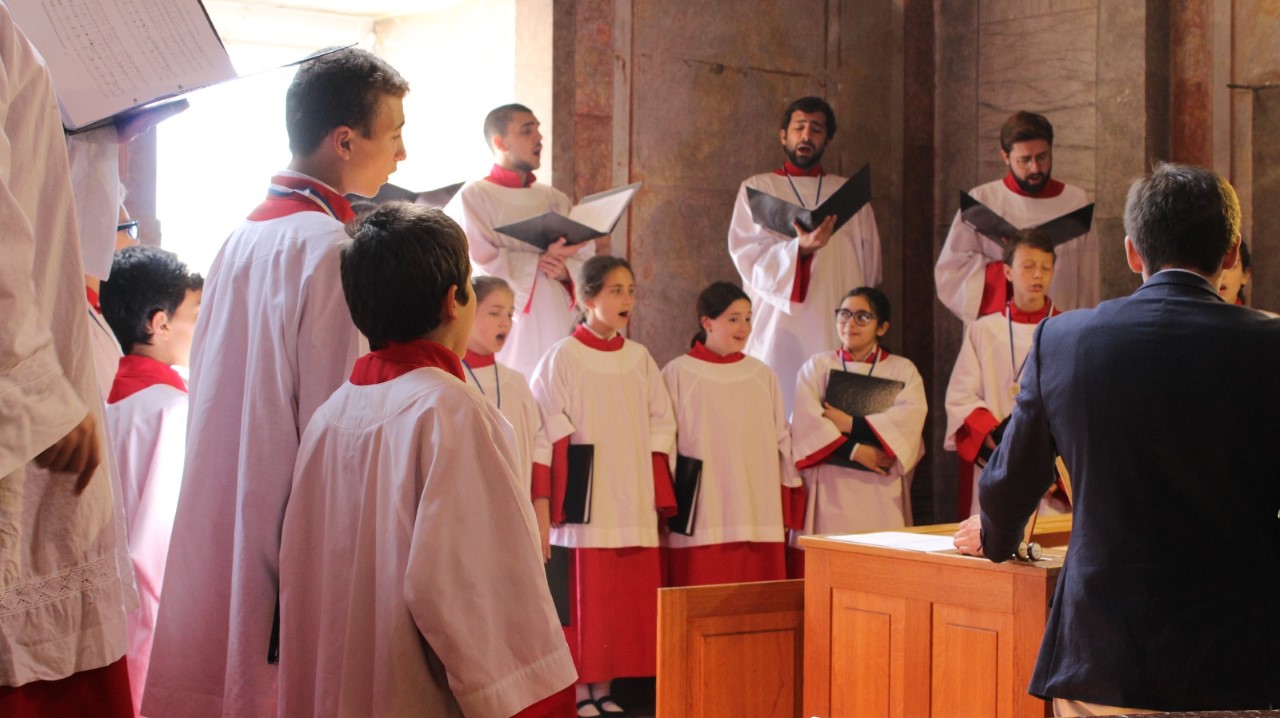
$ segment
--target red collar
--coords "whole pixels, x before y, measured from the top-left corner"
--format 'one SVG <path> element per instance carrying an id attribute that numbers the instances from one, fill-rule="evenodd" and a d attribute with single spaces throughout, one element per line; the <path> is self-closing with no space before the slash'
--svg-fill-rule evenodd
<path id="1" fill-rule="evenodd" d="M 584 324 L 579 324 L 572 334 L 574 338 L 593 349 L 606 352 L 618 351 L 623 347 L 625 340 L 621 334 L 617 333 L 611 338 L 606 340 L 599 337 L 588 327 Z"/>
<path id="2" fill-rule="evenodd" d="M 852 355 L 843 347 L 838 350 L 838 357 L 847 362 L 865 362 L 873 359 L 870 355 L 864 358 L 856 358 Z M 883 360 L 889 356 L 889 352 L 882 347 L 884 346 L 877 346 L 878 353 L 874 358 L 875 361 Z"/>
<path id="3" fill-rule="evenodd" d="M 132 354 L 121 357 L 117 371 L 106 403 L 114 404 L 142 390 L 158 384 L 171 386 L 186 393 L 187 389 L 186 384 L 181 377 L 172 367 L 150 357 Z"/>
<path id="4" fill-rule="evenodd" d="M 688 356 L 712 363 L 721 364 L 726 364 L 735 363 L 744 359 L 744 353 L 737 352 L 722 356 L 709 349 L 701 342 L 701 341 L 697 341 L 688 353 Z"/>
<path id="5" fill-rule="evenodd" d="M 826 175 L 820 164 L 816 164 L 806 169 L 799 168 L 788 159 L 781 168 L 773 170 L 774 174 L 781 176 L 798 176 L 817 177 Z"/>
<path id="6" fill-rule="evenodd" d="M 1031 194 L 1024 191 L 1018 184 L 1011 171 L 1003 178 L 1003 183 L 1006 188 L 1017 195 L 1037 199 L 1047 199 L 1056 197 L 1062 194 L 1065 188 L 1065 184 L 1055 179 L 1050 178 L 1043 189 L 1039 193 Z"/>
<path id="7" fill-rule="evenodd" d="M 98 314 L 102 314 L 100 303 L 99 293 L 86 285 L 86 294 L 88 303 Z"/>
<path id="8" fill-rule="evenodd" d="M 248 221 L 266 221 L 306 211 L 324 212 L 344 223 L 350 222 L 355 219 L 355 214 L 347 199 L 322 183 L 312 178 L 293 175 L 277 174 L 272 177 L 271 182 L 266 199 L 249 214 Z"/>
<path id="9" fill-rule="evenodd" d="M 490 174 L 484 179 L 504 187 L 516 189 L 528 187 L 536 181 L 536 177 L 533 172 L 529 172 L 522 183 L 519 173 L 513 170 L 506 169 L 496 164 L 492 168 Z"/>
<path id="10" fill-rule="evenodd" d="M 496 361 L 494 354 L 485 354 L 487 355 L 478 354 L 468 349 L 463 361 L 473 369 L 484 368 L 494 365 Z"/>
<path id="11" fill-rule="evenodd" d="M 1052 300 L 1047 300 L 1044 306 L 1035 312 L 1026 312 L 1017 307 L 1017 305 L 1011 301 L 1007 303 L 1005 309 L 1002 313 L 1010 317 L 1014 323 L 1027 324 L 1037 324 L 1048 316 L 1055 316 L 1061 313 L 1053 304 Z"/>
<path id="12" fill-rule="evenodd" d="M 425 339 L 406 342 L 391 342 L 384 348 L 372 351 L 356 360 L 350 379 L 351 383 L 360 386 L 374 385 L 390 381 L 419 368 L 432 367 L 443 369 L 461 381 L 465 381 L 461 362 L 456 354 L 439 344 Z"/>

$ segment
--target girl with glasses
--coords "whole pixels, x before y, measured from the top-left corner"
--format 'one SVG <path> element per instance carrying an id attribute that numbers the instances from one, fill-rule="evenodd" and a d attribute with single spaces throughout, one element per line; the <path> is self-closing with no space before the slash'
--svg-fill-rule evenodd
<path id="1" fill-rule="evenodd" d="M 922 380 L 912 361 L 891 353 L 879 342 L 890 327 L 890 306 L 886 295 L 873 287 L 860 287 L 846 293 L 833 317 L 841 347 L 812 356 L 796 377 L 796 400 L 792 418 L 792 448 L 808 494 L 803 528 L 796 535 L 837 534 L 899 528 L 910 524 L 909 484 L 912 471 L 924 453 L 922 433 L 928 406 Z M 832 372 L 846 372 L 902 383 L 888 408 L 861 416 L 853 416 L 825 401 Z M 803 558 L 794 537 L 788 559 L 789 574 L 802 577 Z"/>

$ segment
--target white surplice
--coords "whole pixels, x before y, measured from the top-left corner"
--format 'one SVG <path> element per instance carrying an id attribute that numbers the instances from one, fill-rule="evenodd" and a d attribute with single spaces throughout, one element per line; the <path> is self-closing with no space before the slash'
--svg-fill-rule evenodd
<path id="1" fill-rule="evenodd" d="M 870 362 L 842 362 L 838 351 L 829 351 L 814 356 L 804 365 L 797 380 L 796 405 L 792 419 L 792 451 L 798 462 L 817 453 L 843 437 L 835 425 L 823 416 L 822 401 L 831 369 L 840 370 L 904 382 L 905 386 L 898 395 L 893 406 L 884 412 L 865 417 L 874 432 L 896 458 L 887 475 L 838 466 L 823 462 L 801 471 L 808 494 L 804 528 L 799 535 L 834 534 L 900 528 L 909 524 L 909 476 L 925 452 L 922 433 L 927 412 L 927 401 L 921 376 L 911 361 L 898 355 L 882 355 L 873 370 Z"/>
<path id="2" fill-rule="evenodd" d="M 537 267 L 542 253 L 530 244 L 497 232 L 495 228 L 552 211 L 567 215 L 573 205 L 565 194 L 545 184 L 535 183 L 523 188 L 510 188 L 482 178 L 465 184 L 443 210 L 463 228 L 467 236 L 470 256 L 477 274 L 500 277 L 510 284 L 515 294 L 514 326 L 504 347 L 497 355 L 499 361 L 530 378 L 538 362 L 551 346 L 571 333 L 576 319 L 574 296 L 564 283 L 546 278 Z M 594 242 L 587 241 L 565 263 L 570 279 L 576 281 L 583 263 L 594 254 Z"/>
<path id="3" fill-rule="evenodd" d="M 531 389 L 543 410 L 548 439 L 553 444 L 568 436 L 571 444 L 594 444 L 590 522 L 582 524 L 566 524 L 551 530 L 551 544 L 574 548 L 658 547 L 658 536 L 652 454 L 659 451 L 673 460 L 676 426 L 673 409 L 660 371 L 645 346 L 627 339 L 617 351 L 601 351 L 571 336 L 554 345 L 537 368 Z"/>
<path id="4" fill-rule="evenodd" d="M 107 406 L 106 415 L 121 480 L 130 554 L 135 572 L 140 604 L 128 617 L 129 641 L 128 666 L 135 707 L 140 706 L 146 679 L 168 552 L 181 483 L 185 449 L 188 408 L 187 394 L 172 386 L 157 383 Z"/>
<path id="5" fill-rule="evenodd" d="M 785 539 L 781 486 L 797 487 L 801 485 L 791 454 L 790 428 L 784 413 L 778 377 L 768 366 L 751 356 L 732 363 L 713 363 L 686 354 L 671 361 L 662 371 L 676 413 L 678 454 L 703 461 L 692 537 L 672 533 L 663 538 L 664 546 L 679 548 L 737 542 L 781 543 Z"/>
<path id="6" fill-rule="evenodd" d="M 877 286 L 881 277 L 881 246 L 873 210 L 869 203 L 833 234 L 828 244 L 813 255 L 807 292 L 803 302 L 791 301 L 800 263 L 798 240 L 775 233 L 753 221 L 746 192 L 749 187 L 792 203 L 814 208 L 845 184 L 846 178 L 830 175 L 820 177 L 792 176 L 766 173 L 750 177 L 740 186 L 728 235 L 728 249 L 754 307 L 753 330 L 744 352 L 761 360 L 775 371 L 782 387 L 785 409 L 790 413 L 794 403 L 794 381 L 800 368 L 810 356 L 838 343 L 834 314 L 844 293 L 859 286 Z"/>
<path id="7" fill-rule="evenodd" d="M 508 716 L 572 684 L 578 677 L 553 607 L 536 546 L 537 530 L 527 493 L 516 486 L 517 459 L 509 426 L 495 408 L 444 370 L 426 366 L 375 386 L 344 384 L 316 414 L 303 437 L 281 542 L 281 716 Z"/>
<path id="8" fill-rule="evenodd" d="M 966 322 L 977 320 L 989 263 L 1003 260 L 1003 246 L 978 232 L 960 219 L 957 211 L 934 270 L 938 299 L 959 318 Z M 1053 281 L 1053 296 L 1062 311 L 1096 305 L 1100 298 L 1099 242 L 1093 225 L 1087 233 L 1057 247 Z M 1002 178 L 973 188 L 969 194 L 1015 226 L 1021 229 L 1039 225 L 1087 205 L 1088 199 L 1083 190 L 1072 185 L 1065 185 L 1063 191 L 1055 197 L 1043 198 L 1021 195 L 1009 190 Z"/>
<path id="9" fill-rule="evenodd" d="M 464 376 L 468 383 L 473 383 L 513 426 L 519 465 L 518 477 L 525 492 L 528 496 L 532 487 L 532 471 L 534 463 L 549 467 L 552 459 L 552 449 L 547 437 L 540 408 L 533 396 L 525 376 L 498 362 L 489 366 L 464 369 Z"/>
<path id="10" fill-rule="evenodd" d="M 123 657 L 127 644 L 125 613 L 135 601 L 124 545 L 121 507 L 113 497 L 115 477 L 94 370 L 84 294 L 84 273 L 64 135 L 51 81 L 41 58 L 14 23 L 7 7 L 0 3 L 0 243 L 0 422 L 0 686 L 16 686 L 39 680 L 58 680 L 78 672 L 104 667 Z M 76 427 L 88 412 L 97 420 L 101 463 L 82 495 L 73 493 L 76 476 L 39 470 L 31 460 Z"/>
<path id="11" fill-rule="evenodd" d="M 316 409 L 344 382 L 359 352 L 360 341 L 346 305 L 339 275 L 337 244 L 347 237 L 341 222 L 322 212 L 306 211 L 263 221 L 247 221 L 227 238 L 207 277 L 191 355 L 190 408 L 186 462 L 143 710 L 154 718 L 172 716 L 275 715 L 277 667 L 267 662 L 277 599 L 279 537 L 300 434 Z"/>

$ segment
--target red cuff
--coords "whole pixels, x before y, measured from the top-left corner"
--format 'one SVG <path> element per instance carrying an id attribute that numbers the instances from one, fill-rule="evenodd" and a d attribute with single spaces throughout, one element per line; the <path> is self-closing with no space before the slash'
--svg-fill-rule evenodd
<path id="1" fill-rule="evenodd" d="M 799 530 L 803 529 L 807 500 L 806 490 L 804 486 L 794 487 L 781 486 L 784 528 L 794 530 Z"/>
<path id="2" fill-rule="evenodd" d="M 534 462 L 532 469 L 531 500 L 537 500 L 543 498 L 550 498 L 552 490 L 552 472 L 551 467 L 546 465 Z"/>
<path id="3" fill-rule="evenodd" d="M 956 432 L 955 437 L 959 458 L 972 464 L 975 462 L 986 438 L 1000 423 L 988 409 L 980 407 L 973 410 Z"/>
<path id="4" fill-rule="evenodd" d="M 811 277 L 811 266 L 815 255 L 811 254 L 800 259 L 793 284 L 790 300 L 797 303 L 803 303 L 806 299 Z"/>
<path id="5" fill-rule="evenodd" d="M 513 718 L 563 718 L 576 715 L 575 686 L 571 684 L 565 688 L 532 704 L 514 715 Z"/>
<path id="6" fill-rule="evenodd" d="M 1009 297 L 1009 286 L 1004 274 L 1004 263 L 1000 261 L 994 261 L 986 265 L 985 277 L 982 296 L 978 312 L 978 317 L 1000 312 L 1004 309 Z"/>
<path id="7" fill-rule="evenodd" d="M 805 469 L 821 463 L 846 441 L 847 437 L 842 435 L 830 444 L 805 457 L 795 462 L 797 469 Z"/>
<path id="8" fill-rule="evenodd" d="M 553 524 L 562 524 L 564 520 L 564 502 L 567 484 L 568 468 L 568 455 L 569 437 L 566 436 L 553 444 L 553 457 L 550 469 L 550 519 Z"/>
<path id="9" fill-rule="evenodd" d="M 667 454 L 660 452 L 652 452 L 653 475 L 655 494 L 655 508 L 660 517 L 669 518 L 677 515 L 677 504 L 674 492 L 673 482 L 669 467 Z"/>

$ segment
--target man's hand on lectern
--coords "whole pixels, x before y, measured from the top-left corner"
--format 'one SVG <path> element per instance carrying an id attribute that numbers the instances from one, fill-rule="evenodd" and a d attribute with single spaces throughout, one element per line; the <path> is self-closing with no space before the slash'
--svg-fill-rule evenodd
<path id="1" fill-rule="evenodd" d="M 953 543 L 958 552 L 967 555 L 984 556 L 981 540 L 981 519 L 978 513 L 959 523 L 959 527 L 953 539 Z"/>

